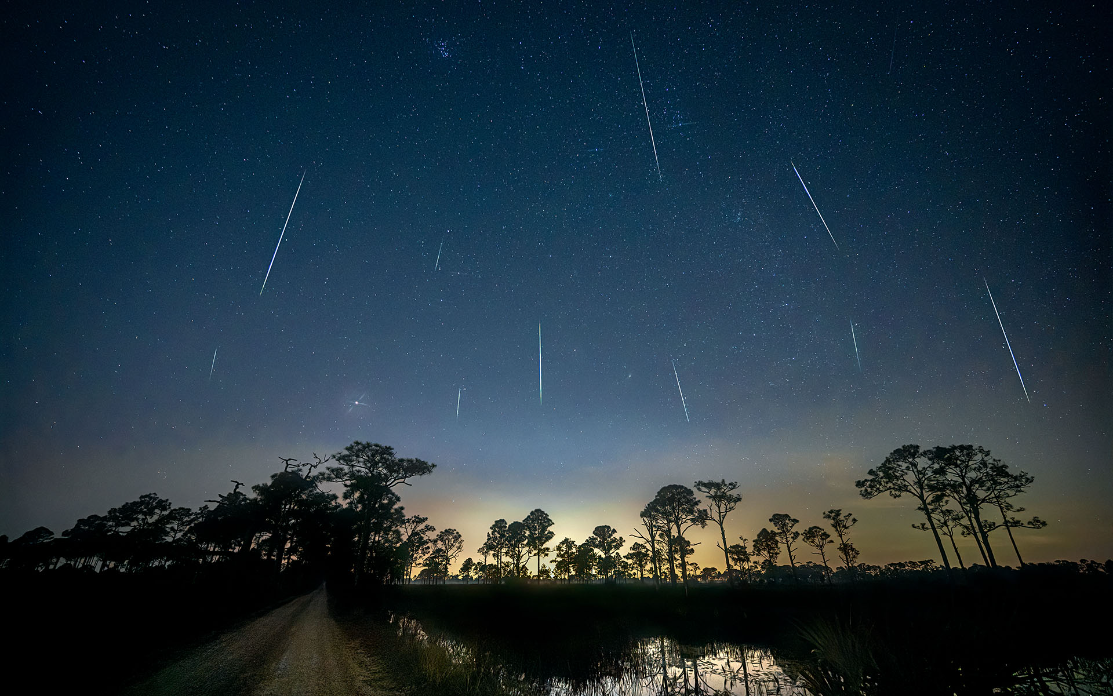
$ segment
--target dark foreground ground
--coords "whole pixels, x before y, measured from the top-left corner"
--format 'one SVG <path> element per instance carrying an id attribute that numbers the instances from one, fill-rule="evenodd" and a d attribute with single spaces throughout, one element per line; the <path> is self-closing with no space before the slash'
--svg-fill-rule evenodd
<path id="1" fill-rule="evenodd" d="M 1105 689 L 1078 693 L 1113 693 L 1113 578 L 1104 573 L 1091 575 L 1034 569 L 1030 572 L 981 573 L 954 584 L 941 577 L 863 582 L 834 587 L 785 585 L 742 588 L 697 585 L 687 595 L 679 588 L 621 585 L 408 586 L 362 600 L 349 594 L 336 603 L 339 616 L 363 611 L 370 620 L 377 612 L 416 617 L 424 631 L 468 646 L 476 664 L 472 673 L 456 676 L 465 686 L 459 693 L 473 693 L 468 685 L 488 675 L 494 659 L 509 672 L 528 675 L 540 683 L 554 677 L 570 683 L 590 685 L 594 676 L 629 665 L 638 640 L 663 635 L 686 647 L 732 642 L 769 649 L 778 662 L 792 663 L 817 685 L 838 685 L 834 690 L 813 689 L 816 693 L 923 694 L 1062 693 L 1045 686 L 1083 662 Z M 449 694 L 457 688 L 426 673 L 427 687 Z"/>
<path id="2" fill-rule="evenodd" d="M 326 590 L 323 585 L 316 590 L 297 598 L 247 623 L 187 652 L 152 675 L 129 688 L 125 693 L 137 696 L 148 694 L 170 696 L 203 695 L 245 695 L 276 696 L 302 694 L 377 696 L 396 693 L 379 659 L 364 652 L 342 632 L 329 613 Z"/>
<path id="3" fill-rule="evenodd" d="M 1113 671 L 1113 578 L 1106 574 L 1031 572 L 973 576 L 956 585 L 934 578 L 863 582 L 841 586 L 694 587 L 688 595 L 678 588 L 629 585 L 406 586 L 357 591 L 337 585 L 304 593 L 307 584 L 206 579 L 202 584 L 168 576 L 0 576 L 7 647 L 0 664 L 4 674 L 26 676 L 44 692 L 97 694 L 497 694 L 503 692 L 503 675 L 516 674 L 536 685 L 555 678 L 589 686 L 596 674 L 628 663 L 639 639 L 664 636 L 688 647 L 728 642 L 767 648 L 780 663 L 797 665 L 820 683 L 861 686 L 828 693 L 976 694 L 987 693 L 1074 693 L 1038 690 L 1072 660 L 1088 660 L 1109 689 L 1077 693 L 1113 693 L 1106 671 Z M 401 616 L 420 621 L 420 633 L 451 638 L 452 644 L 468 646 L 467 665 L 399 631 Z"/>
<path id="4" fill-rule="evenodd" d="M 0 573 L 0 597 L 5 648 L 0 653 L 0 673 L 26 675 L 41 693 L 113 694 L 226 631 L 239 627 L 315 587 L 317 583 L 215 574 L 202 579 L 175 573 L 122 574 L 51 571 L 38 573 Z"/>

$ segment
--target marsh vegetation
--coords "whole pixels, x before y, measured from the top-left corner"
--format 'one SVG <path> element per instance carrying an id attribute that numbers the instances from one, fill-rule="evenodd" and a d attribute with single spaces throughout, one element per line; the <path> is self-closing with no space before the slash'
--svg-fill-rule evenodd
<path id="1" fill-rule="evenodd" d="M 362 602 L 348 595 L 334 607 L 350 631 L 378 630 L 375 649 L 393 651 L 400 674 L 413 693 L 474 694 L 534 694 L 646 696 L 650 694 L 978 694 L 987 693 L 1060 694 L 1111 693 L 1113 646 L 1105 635 L 1095 638 L 1093 629 L 1113 621 L 1109 603 L 1110 577 L 1104 572 L 1086 574 L 1062 567 L 1033 567 L 1023 574 L 980 573 L 959 588 L 946 581 L 942 573 L 934 580 L 860 582 L 854 586 L 737 588 L 698 585 L 685 592 L 642 585 L 408 587 Z M 1063 596 L 1088 608 L 1086 615 L 1060 610 Z"/>

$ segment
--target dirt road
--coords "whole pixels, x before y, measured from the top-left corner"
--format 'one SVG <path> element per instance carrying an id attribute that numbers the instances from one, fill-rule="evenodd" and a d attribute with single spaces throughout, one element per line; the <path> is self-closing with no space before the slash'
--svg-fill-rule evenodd
<path id="1" fill-rule="evenodd" d="M 142 683 L 128 689 L 127 694 L 155 694 L 173 696 L 217 694 L 228 695 L 276 696 L 298 694 L 386 696 L 395 693 L 381 675 L 386 674 L 376 658 L 362 654 L 343 634 L 328 612 L 326 591 L 322 588 L 293 600 L 263 616 L 196 649 Z"/>

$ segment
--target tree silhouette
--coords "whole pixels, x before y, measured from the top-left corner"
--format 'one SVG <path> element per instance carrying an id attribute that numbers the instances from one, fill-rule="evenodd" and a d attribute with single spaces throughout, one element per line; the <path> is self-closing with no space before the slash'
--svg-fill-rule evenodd
<path id="1" fill-rule="evenodd" d="M 600 525 L 595 528 L 591 537 L 587 539 L 585 543 L 598 550 L 602 555 L 597 564 L 599 573 L 603 575 L 605 579 L 612 579 L 617 565 L 616 561 L 617 553 L 624 544 L 624 538 L 616 536 L 618 532 L 608 525 Z"/>
<path id="2" fill-rule="evenodd" d="M 992 457 L 989 451 L 979 446 L 965 445 L 953 445 L 949 447 L 934 447 L 930 454 L 938 474 L 932 485 L 939 495 L 948 497 L 956 502 L 967 519 L 984 561 L 991 567 L 998 567 L 989 541 L 987 526 L 982 521 L 981 508 L 998 494 L 998 489 L 1007 484 L 1008 473 L 1000 462 Z"/>
<path id="3" fill-rule="evenodd" d="M 107 516 L 112 531 L 109 554 L 114 563 L 133 571 L 145 569 L 155 561 L 160 551 L 160 545 L 166 535 L 165 516 L 170 512 L 172 505 L 170 501 L 159 497 L 153 493 L 140 495 L 138 499 L 109 510 Z"/>
<path id="4" fill-rule="evenodd" d="M 849 539 L 849 530 L 859 521 L 850 513 L 842 513 L 842 509 L 830 509 L 822 515 L 829 523 L 839 541 L 836 549 L 847 571 L 852 571 L 859 553 Z"/>
<path id="5" fill-rule="evenodd" d="M 453 528 L 448 528 L 438 532 L 431 542 L 432 549 L 424 564 L 430 571 L 434 581 L 438 579 L 445 583 L 451 565 L 462 551 L 463 543 L 461 534 Z"/>
<path id="6" fill-rule="evenodd" d="M 794 580 L 798 581 L 795 560 L 794 545 L 800 537 L 800 532 L 792 530 L 800 521 L 784 513 L 775 513 L 769 520 L 774 529 L 774 535 L 780 544 L 785 546 Z"/>
<path id="7" fill-rule="evenodd" d="M 684 534 L 693 526 L 705 527 L 708 521 L 707 512 L 701 509 L 692 489 L 679 484 L 663 486 L 646 508 L 650 515 L 658 518 L 664 523 L 663 527 L 668 541 L 668 551 L 672 581 L 676 581 L 675 572 L 674 551 L 680 553 L 679 563 L 686 594 L 688 590 L 687 556 L 689 545 L 685 543 Z"/>
<path id="8" fill-rule="evenodd" d="M 9 544 L 9 551 L 12 567 L 23 570 L 41 570 L 51 567 L 56 557 L 53 544 L 55 537 L 54 533 L 44 526 L 40 526 L 24 533 Z"/>
<path id="9" fill-rule="evenodd" d="M 503 576 L 503 557 L 507 547 L 508 526 L 506 520 L 500 518 L 493 523 L 488 532 L 485 544 L 482 548 L 486 549 L 485 554 L 489 553 L 494 558 L 497 576 L 500 581 Z"/>
<path id="10" fill-rule="evenodd" d="M 1027 521 L 1023 521 L 1008 514 L 1014 512 L 1025 512 L 1025 507 L 1016 508 L 1008 500 L 994 500 L 993 502 L 1000 512 L 1003 520 L 1001 523 L 986 523 L 992 526 L 986 531 L 991 532 L 1002 527 L 1006 529 L 1019 563 L 1023 567 L 1025 563 L 1022 558 L 1011 530 L 1015 528 L 1040 529 L 1046 527 L 1048 523 L 1036 516 Z"/>
<path id="11" fill-rule="evenodd" d="M 775 534 L 766 528 L 762 528 L 756 536 L 752 545 L 753 553 L 763 558 L 763 565 L 764 569 L 771 577 L 776 567 L 780 551 L 780 543 Z"/>
<path id="12" fill-rule="evenodd" d="M 218 496 L 218 500 L 205 501 L 215 503 L 215 507 L 210 509 L 205 506 L 199 512 L 200 519 L 192 528 L 193 536 L 211 561 L 214 555 L 219 559 L 231 560 L 236 557 L 241 563 L 247 559 L 260 526 L 258 518 L 256 502 L 238 489 L 245 484 L 233 480 L 234 486 L 232 493 Z"/>
<path id="13" fill-rule="evenodd" d="M 476 564 L 471 557 L 467 557 L 461 564 L 459 571 L 459 577 L 464 580 L 466 585 L 471 578 L 472 573 L 476 571 L 479 564 Z"/>
<path id="14" fill-rule="evenodd" d="M 969 535 L 964 531 L 963 516 L 958 512 L 940 503 L 933 506 L 930 512 L 934 517 L 936 524 L 937 531 L 948 538 L 961 569 L 966 570 L 963 560 L 954 538 L 955 531 L 965 535 Z M 931 531 L 926 523 L 912 524 L 913 528 L 922 531 Z"/>
<path id="15" fill-rule="evenodd" d="M 62 536 L 67 542 L 65 546 L 67 557 L 76 562 L 76 567 L 85 567 L 93 564 L 95 571 L 102 570 L 106 561 L 112 528 L 107 517 L 92 514 L 88 517 L 79 519 L 72 528 L 62 532 Z"/>
<path id="16" fill-rule="evenodd" d="M 731 544 L 728 549 L 729 554 L 734 568 L 742 581 L 749 582 L 751 573 L 751 553 L 747 546 L 748 540 L 743 537 L 739 537 L 740 543 Z"/>
<path id="17" fill-rule="evenodd" d="M 429 535 L 435 532 L 435 527 L 427 523 L 429 518 L 419 515 L 413 515 L 405 519 L 400 528 L 402 543 L 401 548 L 404 555 L 405 571 L 404 576 L 407 582 L 411 581 L 412 570 L 415 564 L 423 559 L 430 549 L 432 542 Z"/>
<path id="18" fill-rule="evenodd" d="M 1021 566 L 1025 565 L 1011 530 L 1015 528 L 1041 529 L 1047 526 L 1047 522 L 1035 516 L 1025 522 L 1009 514 L 1013 512 L 1024 512 L 1026 508 L 1014 506 L 1010 499 L 1024 492 L 1034 481 L 1034 477 L 1023 471 L 1012 474 L 1008 471 L 1008 466 L 998 461 L 993 471 L 994 477 L 994 492 L 988 497 L 988 502 L 997 508 L 1002 518 L 1002 522 L 994 525 L 994 529 L 1004 527 L 1010 539 L 1011 544 Z"/>
<path id="19" fill-rule="evenodd" d="M 639 577 L 639 581 L 644 582 L 645 576 L 645 570 L 650 561 L 650 553 L 648 548 L 643 544 L 639 542 L 633 542 L 629 552 L 625 555 L 625 559 L 630 563 L 632 567 L 638 571 Z"/>
<path id="20" fill-rule="evenodd" d="M 588 582 L 594 576 L 598 559 L 594 547 L 590 542 L 586 541 L 584 543 L 577 546 L 573 558 L 572 565 L 573 575 L 583 582 Z"/>
<path id="21" fill-rule="evenodd" d="M 802 541 L 815 549 L 815 554 L 820 556 L 824 571 L 824 577 L 830 583 L 831 575 L 831 570 L 826 558 L 826 547 L 832 544 L 831 535 L 822 528 L 814 525 L 805 530 L 801 536 Z"/>
<path id="22" fill-rule="evenodd" d="M 491 553 L 487 540 L 477 549 L 477 553 L 482 554 L 483 560 L 476 565 L 481 569 L 485 568 L 488 563 L 488 558 Z M 480 570 L 484 575 L 484 580 L 487 580 L 485 570 Z"/>
<path id="23" fill-rule="evenodd" d="M 294 538 L 295 530 L 312 515 L 312 507 L 328 508 L 335 499 L 335 495 L 322 493 L 317 487 L 318 476 L 312 473 L 317 464 L 299 464 L 296 459 L 283 458 L 284 470 L 271 475 L 270 482 L 252 486 L 255 497 L 255 505 L 261 532 L 264 536 L 263 542 L 267 548 L 266 556 L 277 572 L 283 568 L 288 547 L 298 545 Z"/>
<path id="24" fill-rule="evenodd" d="M 725 532 L 725 520 L 728 514 L 733 511 L 742 500 L 742 496 L 733 492 L 740 486 L 737 482 L 727 482 L 723 479 L 719 481 L 696 481 L 694 485 L 696 489 L 707 496 L 707 506 L 706 510 L 708 519 L 716 524 L 720 530 L 721 542 L 717 546 L 723 551 L 726 567 L 726 574 L 730 579 L 732 569 Z"/>
<path id="25" fill-rule="evenodd" d="M 523 522 L 515 521 L 508 525 L 505 539 L 506 547 L 506 553 L 511 565 L 510 577 L 521 578 L 528 574 L 526 567 L 526 560 L 528 556 L 528 550 L 527 546 L 528 540 L 526 528 Z"/>
<path id="26" fill-rule="evenodd" d="M 661 548 L 663 541 L 663 532 L 664 522 L 652 504 L 647 504 L 639 515 L 645 532 L 635 529 L 634 535 L 645 542 L 650 557 L 655 587 L 659 587 L 662 578 L 661 559 Z M 675 584 L 675 576 L 673 572 L 672 579 Z"/>
<path id="27" fill-rule="evenodd" d="M 369 567 L 376 566 L 376 575 L 383 577 L 382 559 L 385 554 L 377 554 L 373 544 L 388 537 L 389 522 L 397 518 L 393 511 L 399 498 L 392 490 L 399 485 L 410 485 L 409 479 L 430 474 L 436 465 L 419 459 L 397 457 L 392 447 L 356 440 L 341 452 L 332 456 L 338 466 L 328 467 L 326 480 L 342 483 L 346 488 L 344 496 L 360 512 L 361 522 L 357 533 L 358 541 L 354 580 L 357 585 Z"/>
<path id="28" fill-rule="evenodd" d="M 556 546 L 556 552 L 554 567 L 554 573 L 558 580 L 561 579 L 569 580 L 575 572 L 575 562 L 578 546 L 571 538 L 565 537 Z"/>
<path id="29" fill-rule="evenodd" d="M 917 509 L 924 513 L 935 540 L 945 568 L 951 574 L 951 567 L 930 510 L 946 495 L 940 491 L 941 476 L 932 456 L 917 445 L 909 444 L 895 450 L 889 454 L 881 465 L 868 471 L 869 478 L 857 481 L 855 485 L 864 499 L 871 499 L 885 492 L 895 499 L 909 494 L 919 503 Z"/>
<path id="30" fill-rule="evenodd" d="M 530 512 L 523 521 L 525 527 L 527 539 L 526 543 L 530 553 L 537 558 L 538 581 L 540 581 L 541 565 L 541 559 L 548 556 L 553 550 L 545 545 L 554 538 L 555 534 L 551 530 L 553 522 L 549 515 L 544 511 L 538 508 Z"/>

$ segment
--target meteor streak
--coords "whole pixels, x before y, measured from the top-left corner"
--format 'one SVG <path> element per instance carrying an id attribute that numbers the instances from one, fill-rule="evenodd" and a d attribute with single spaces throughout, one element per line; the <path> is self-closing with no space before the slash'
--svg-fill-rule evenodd
<path id="1" fill-rule="evenodd" d="M 1011 356 L 1021 384 L 1027 400 L 1030 404 L 1030 398 L 1028 394 L 1014 354 L 1006 333 L 1001 319 L 987 281 L 983 278 L 984 282 L 997 318 Z"/>
<path id="2" fill-rule="evenodd" d="M 674 371 L 674 376 L 676 380 L 678 387 L 687 422 L 691 423 L 687 407 L 686 406 L 686 401 L 681 388 L 675 363 L 675 360 L 672 360 L 672 364 Z"/>
<path id="3" fill-rule="evenodd" d="M 793 163 L 790 161 L 797 176 L 805 190 L 809 198 L 817 212 L 824 226 L 837 249 L 841 251 L 824 219 L 801 176 Z"/>
<path id="4" fill-rule="evenodd" d="M 442 238 L 438 252 L 435 265 L 435 271 L 439 270 L 439 260 L 441 253 L 443 249 L 443 244 L 444 238 L 442 235 Z"/>
<path id="5" fill-rule="evenodd" d="M 852 338 L 854 345 L 856 356 L 859 366 L 861 372 L 861 365 L 859 352 L 857 347 L 853 321 L 851 320 L 850 324 L 852 332 Z"/>
<path id="6" fill-rule="evenodd" d="M 462 393 L 462 387 L 458 389 L 458 398 L 456 412 L 456 418 L 458 421 L 460 409 L 460 405 Z"/>
<path id="7" fill-rule="evenodd" d="M 286 229 L 299 193 L 303 183 L 306 172 L 307 171 L 303 170 L 303 175 L 296 192 L 281 233 L 269 266 L 262 286 L 259 294 L 262 295 L 264 289 L 273 265 L 278 250 L 281 244 Z"/>
<path id="8" fill-rule="evenodd" d="M 218 348 L 213 350 L 214 352 L 210 373 L 209 379 L 211 382 L 211 378 L 213 374 L 214 368 L 215 370 L 215 362 L 217 355 Z"/>
<path id="9" fill-rule="evenodd" d="M 643 98 L 643 106 L 645 109 L 655 160 L 660 182 L 662 180 L 657 153 L 655 145 L 655 140 L 653 135 L 652 126 L 648 110 L 641 73 L 634 42 L 633 31 L 630 36 L 636 64 L 639 80 L 639 84 Z"/>

